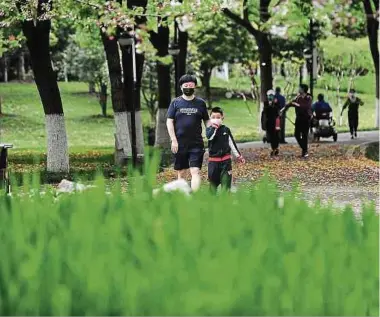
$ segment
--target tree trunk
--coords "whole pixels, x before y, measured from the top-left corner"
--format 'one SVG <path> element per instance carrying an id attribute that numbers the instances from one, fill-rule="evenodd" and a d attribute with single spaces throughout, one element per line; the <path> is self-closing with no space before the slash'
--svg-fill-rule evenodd
<path id="1" fill-rule="evenodd" d="M 136 142 L 137 154 L 144 154 L 144 139 L 142 122 L 141 117 L 141 84 L 143 72 L 144 60 L 145 60 L 144 55 L 140 54 L 135 54 L 136 58 L 136 83 L 135 96 L 133 96 L 133 63 L 131 46 L 127 48 L 122 48 L 122 63 L 123 67 L 124 87 L 124 96 L 128 113 L 130 135 L 132 135 L 131 118 L 133 107 L 133 102 L 134 100 L 135 106 Z"/>
<path id="2" fill-rule="evenodd" d="M 107 115 L 107 85 L 103 83 L 101 83 L 100 87 L 99 98 L 99 102 L 101 107 L 102 113 L 102 114 L 105 118 Z"/>
<path id="3" fill-rule="evenodd" d="M 186 74 L 187 53 L 188 47 L 188 33 L 179 31 L 178 33 L 179 35 L 178 40 L 180 52 L 177 58 L 178 58 L 178 76 L 179 78 L 184 75 Z"/>
<path id="4" fill-rule="evenodd" d="M 45 115 L 47 135 L 47 172 L 69 172 L 69 166 L 68 145 L 62 103 L 55 72 L 53 71 L 49 48 L 49 39 L 51 24 L 51 20 L 38 20 L 35 26 L 33 21 L 23 21 L 22 26 L 26 41 L 30 54 L 31 62 L 35 81 L 39 92 Z"/>
<path id="5" fill-rule="evenodd" d="M 95 83 L 93 82 L 89 82 L 89 94 L 92 94 L 96 92 L 95 85 Z"/>
<path id="6" fill-rule="evenodd" d="M 25 63 L 24 52 L 25 51 L 21 50 L 18 56 L 18 72 L 17 70 L 18 76 L 18 80 L 20 81 L 24 81 L 25 79 Z"/>
<path id="7" fill-rule="evenodd" d="M 375 69 L 376 85 L 376 105 L 375 103 L 376 110 L 375 125 L 377 129 L 379 126 L 380 117 L 379 106 L 380 108 L 379 101 L 379 88 L 380 90 L 379 83 L 380 85 L 379 78 L 379 54 L 378 39 L 379 21 L 375 15 L 379 10 L 379 4 L 377 0 L 373 0 L 376 11 L 377 12 L 373 12 L 372 6 L 370 0 L 363 0 L 363 4 L 367 19 L 367 31 L 370 49 Z"/>
<path id="8" fill-rule="evenodd" d="M 3 79 L 4 83 L 7 83 L 8 81 L 8 58 L 6 54 L 4 54 L 3 57 Z"/>
<path id="9" fill-rule="evenodd" d="M 260 71 L 261 93 L 261 102 L 265 101 L 267 91 L 273 88 L 272 64 L 272 46 L 270 42 L 267 34 L 261 33 L 256 40 L 259 48 L 260 58 Z"/>
<path id="10" fill-rule="evenodd" d="M 170 69 L 170 65 L 164 65 L 158 61 L 157 64 L 158 93 L 158 107 L 156 125 L 156 135 L 155 146 L 165 149 L 169 149 L 170 145 L 170 140 L 166 125 L 166 118 L 167 110 L 170 104 L 171 100 L 171 90 Z M 157 54 L 160 58 L 168 55 L 169 36 L 169 28 L 165 26 L 161 25 L 158 29 L 158 33 L 151 36 L 151 40 L 153 44 L 157 50 Z"/>
<path id="11" fill-rule="evenodd" d="M 208 108 L 211 109 L 212 107 L 212 99 L 210 83 L 211 80 L 212 66 L 209 65 L 205 63 L 204 62 L 201 66 L 202 76 L 201 74 L 201 79 L 202 85 L 204 89 L 206 99 L 208 104 Z"/>
<path id="12" fill-rule="evenodd" d="M 102 31 L 101 33 L 104 50 L 105 50 L 111 86 L 111 95 L 112 107 L 114 112 L 115 128 L 115 163 L 119 165 L 123 164 L 127 157 L 132 157 L 131 144 L 129 130 L 128 117 L 124 95 L 124 85 L 122 79 L 122 70 L 120 60 L 119 47 L 116 39 L 109 39 Z"/>
<path id="13" fill-rule="evenodd" d="M 155 146 L 165 149 L 168 149 L 170 146 L 170 140 L 166 125 L 166 118 L 168 107 L 171 101 L 171 96 L 170 69 L 170 65 L 164 65 L 158 62 L 157 64 L 158 84 L 158 102 L 159 102 L 157 114 L 156 125 L 156 135 Z"/>

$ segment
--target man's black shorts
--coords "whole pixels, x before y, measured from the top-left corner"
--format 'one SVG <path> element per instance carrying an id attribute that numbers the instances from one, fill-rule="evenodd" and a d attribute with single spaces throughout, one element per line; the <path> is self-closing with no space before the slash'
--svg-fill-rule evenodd
<path id="1" fill-rule="evenodd" d="M 196 167 L 200 169 L 202 167 L 203 159 L 205 151 L 203 147 L 193 147 L 179 146 L 178 152 L 175 155 L 174 169 L 177 170 L 183 170 L 188 169 L 191 167 Z"/>

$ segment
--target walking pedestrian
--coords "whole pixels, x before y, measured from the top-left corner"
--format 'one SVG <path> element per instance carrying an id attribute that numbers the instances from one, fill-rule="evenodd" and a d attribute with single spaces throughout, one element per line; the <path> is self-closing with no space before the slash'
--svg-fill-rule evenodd
<path id="1" fill-rule="evenodd" d="M 210 125 L 210 122 L 206 104 L 204 100 L 195 96 L 195 89 L 197 84 L 197 80 L 195 76 L 187 74 L 181 77 L 179 82 L 183 95 L 173 100 L 169 107 L 167 115 L 167 127 L 171 142 L 171 149 L 175 157 L 174 168 L 178 173 L 178 179 L 183 179 L 186 171 L 190 168 L 191 178 L 191 187 L 193 191 L 198 190 L 201 184 L 200 171 L 203 161 L 205 150 L 202 135 L 202 120 L 206 128 Z"/>
<path id="2" fill-rule="evenodd" d="M 290 107 L 295 107 L 296 117 L 295 124 L 295 128 L 294 135 L 302 151 L 302 157 L 307 159 L 308 155 L 308 135 L 311 123 L 312 113 L 312 96 L 308 92 L 308 86 L 305 84 L 301 84 L 299 88 L 299 93 L 294 100 L 290 103 L 286 105 L 286 107 L 281 110 L 281 115 Z"/>
<path id="3" fill-rule="evenodd" d="M 361 99 L 356 96 L 356 93 L 354 89 L 350 89 L 347 100 L 343 106 L 341 113 L 341 117 L 343 115 L 343 111 L 348 107 L 348 119 L 351 136 L 351 140 L 357 137 L 357 132 L 359 120 L 359 106 L 363 106 L 365 104 L 364 103 Z"/>
<path id="4" fill-rule="evenodd" d="M 285 139 L 286 118 L 286 113 L 284 113 L 284 115 L 280 117 L 280 131 L 279 142 L 282 144 L 287 144 L 286 140 Z M 276 87 L 276 92 L 275 97 L 277 100 L 279 104 L 280 108 L 280 110 L 284 108 L 286 105 L 286 99 L 281 93 L 281 89 L 280 87 Z"/>
<path id="5" fill-rule="evenodd" d="M 267 98 L 264 104 L 265 123 L 266 129 L 271 145 L 271 151 L 270 156 L 278 156 L 279 152 L 279 148 L 280 126 L 280 105 L 279 101 L 275 98 L 275 92 L 272 90 L 268 90 L 267 94 Z"/>
<path id="6" fill-rule="evenodd" d="M 230 129 L 223 124 L 224 116 L 223 110 L 219 107 L 215 107 L 211 110 L 210 117 L 211 126 L 207 127 L 206 134 L 208 141 L 209 155 L 208 172 L 208 176 L 212 191 L 215 192 L 219 184 L 224 189 L 228 191 L 231 189 L 232 181 L 232 155 L 241 163 L 245 163 L 245 160 L 238 149 L 233 137 Z"/>

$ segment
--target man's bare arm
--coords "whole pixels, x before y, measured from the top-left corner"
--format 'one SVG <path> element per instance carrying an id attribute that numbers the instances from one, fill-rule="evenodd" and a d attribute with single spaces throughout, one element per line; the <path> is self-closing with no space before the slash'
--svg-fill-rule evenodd
<path id="1" fill-rule="evenodd" d="M 171 141 L 177 141 L 177 139 L 175 133 L 174 123 L 174 119 L 172 119 L 168 118 L 166 123 L 168 131 L 168 133 L 170 137 Z"/>
<path id="2" fill-rule="evenodd" d="M 168 118 L 166 123 L 167 125 L 168 133 L 170 137 L 171 141 L 171 149 L 174 154 L 176 154 L 178 151 L 178 142 L 175 133 L 174 123 L 174 119 L 172 119 Z"/>

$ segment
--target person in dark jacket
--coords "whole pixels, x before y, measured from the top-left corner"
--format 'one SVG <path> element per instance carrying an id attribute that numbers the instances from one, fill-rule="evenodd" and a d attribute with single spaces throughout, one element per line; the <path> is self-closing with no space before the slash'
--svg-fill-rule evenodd
<path id="1" fill-rule="evenodd" d="M 281 110 L 281 115 L 290 107 L 295 107 L 296 116 L 295 125 L 295 129 L 294 134 L 297 141 L 302 150 L 302 157 L 307 159 L 308 155 L 308 135 L 310 127 L 312 115 L 312 96 L 308 92 L 308 86 L 305 84 L 301 84 L 299 88 L 299 93 L 294 100 L 290 103 L 286 105 L 286 107 Z"/>
<path id="2" fill-rule="evenodd" d="M 365 105 L 364 104 L 364 103 L 361 99 L 356 96 L 355 91 L 354 89 L 350 89 L 348 97 L 343 107 L 341 112 L 341 116 L 343 115 L 343 111 L 348 107 L 348 119 L 351 136 L 351 139 L 354 139 L 354 137 L 357 137 L 357 132 L 359 120 L 359 106 Z"/>
<path id="3" fill-rule="evenodd" d="M 284 115 L 280 117 L 280 122 L 281 126 L 279 139 L 280 143 L 285 144 L 287 143 L 285 139 L 286 118 L 286 117 L 285 113 Z M 280 87 L 276 87 L 276 92 L 275 97 L 277 100 L 279 104 L 280 108 L 280 110 L 286 106 L 286 101 L 285 97 L 281 94 L 281 89 Z"/>
<path id="4" fill-rule="evenodd" d="M 267 92 L 267 99 L 264 103 L 264 116 L 266 120 L 265 124 L 271 145 L 272 150 L 270 156 L 276 156 L 280 153 L 278 148 L 279 146 L 280 122 L 280 113 L 281 107 L 279 102 L 277 98 L 275 98 L 275 93 L 272 89 Z"/>
<path id="5" fill-rule="evenodd" d="M 328 112 L 332 112 L 332 109 L 330 105 L 324 99 L 324 95 L 319 93 L 317 97 L 318 101 L 314 103 L 312 107 L 312 111 L 315 112 L 317 119 L 319 115 L 319 114 L 325 112 L 330 113 Z"/>
<path id="6" fill-rule="evenodd" d="M 212 191 L 215 191 L 219 185 L 228 190 L 231 188 L 232 180 L 232 155 L 235 156 L 240 163 L 245 163 L 244 159 L 237 147 L 231 132 L 229 128 L 223 124 L 224 115 L 223 110 L 219 107 L 214 107 L 211 111 L 210 116 L 211 126 L 207 127 L 206 134 L 208 141 L 209 158 L 208 169 L 208 176 Z"/>

